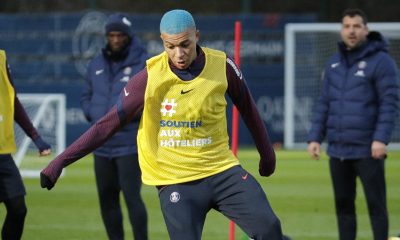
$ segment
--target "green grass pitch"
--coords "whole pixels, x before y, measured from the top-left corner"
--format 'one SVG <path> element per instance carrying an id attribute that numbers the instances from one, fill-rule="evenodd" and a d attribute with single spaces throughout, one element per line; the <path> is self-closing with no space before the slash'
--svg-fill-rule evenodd
<path id="1" fill-rule="evenodd" d="M 268 178 L 259 177 L 257 169 L 258 163 L 258 153 L 253 149 L 240 149 L 238 155 L 243 167 L 255 176 L 262 185 L 273 208 L 281 220 L 283 231 L 295 240 L 331 240 L 338 239 L 333 203 L 332 189 L 328 169 L 328 162 L 325 154 L 320 161 L 312 161 L 305 151 L 277 151 L 277 168 L 275 174 Z M 60 179 L 55 187 L 50 191 L 40 188 L 38 179 L 24 178 L 27 194 L 26 198 L 28 209 L 23 239 L 29 240 L 66 239 L 70 240 L 107 239 L 100 215 L 93 171 L 93 162 L 90 155 L 68 167 L 65 176 Z M 388 206 L 390 218 L 390 234 L 394 235 L 400 232 L 400 152 L 390 152 L 386 165 L 386 171 Z M 149 239 L 154 240 L 162 240 L 169 239 L 160 209 L 156 188 L 149 186 L 143 186 L 142 193 L 148 210 L 149 224 Z M 207 217 L 203 232 L 203 240 L 228 240 L 229 220 L 217 212 L 212 210 Z M 363 193 L 362 186 L 358 183 L 357 198 L 358 228 L 358 239 L 372 239 L 371 231 Z M 124 222 L 126 239 L 133 239 L 127 217 L 124 205 Z M 240 240 L 246 239 L 242 231 L 236 226 L 235 239 Z M 0 216 L 3 222 L 5 214 L 5 209 L 3 204 Z M 39 159 L 34 157 L 32 161 Z"/>

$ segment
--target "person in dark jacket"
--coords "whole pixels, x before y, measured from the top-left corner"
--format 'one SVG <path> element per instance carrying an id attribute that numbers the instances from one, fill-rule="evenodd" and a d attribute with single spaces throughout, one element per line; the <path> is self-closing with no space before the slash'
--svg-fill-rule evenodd
<path id="1" fill-rule="evenodd" d="M 340 240 L 352 240 L 356 238 L 356 218 L 355 209 L 356 187 L 356 178 L 359 177 L 363 186 L 367 202 L 373 233 L 375 240 L 388 240 L 388 216 L 386 200 L 386 189 L 384 164 L 391 135 L 394 128 L 397 114 L 398 94 L 398 83 L 397 68 L 394 61 L 388 54 L 387 43 L 380 33 L 368 30 L 366 16 L 364 12 L 358 9 L 346 9 L 343 14 L 341 32 L 341 41 L 338 45 L 338 52 L 326 63 L 323 86 L 319 101 L 316 106 L 308 139 L 308 151 L 312 158 L 318 159 L 320 154 L 320 145 L 326 135 L 328 143 L 327 153 L 330 158 L 330 170 L 334 192 Z"/>
<path id="2" fill-rule="evenodd" d="M 127 207 L 134 236 L 136 240 L 148 239 L 147 216 L 146 208 L 140 194 L 141 186 L 141 173 L 138 162 L 136 138 L 139 116 L 121 129 L 110 139 L 94 151 L 94 167 L 102 217 L 109 239 L 124 239 L 123 222 L 119 196 L 122 191 Z M 81 106 L 88 121 L 93 124 L 105 115 L 117 101 L 121 92 L 130 78 L 144 68 L 148 54 L 139 39 L 133 34 L 130 20 L 124 15 L 120 13 L 109 15 L 105 28 L 107 44 L 100 54 L 91 61 L 88 67 L 86 79 L 81 98 Z"/>

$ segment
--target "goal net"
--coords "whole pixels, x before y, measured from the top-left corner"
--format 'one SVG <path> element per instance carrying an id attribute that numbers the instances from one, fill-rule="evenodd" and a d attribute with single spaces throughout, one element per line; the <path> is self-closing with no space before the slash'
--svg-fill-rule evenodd
<path id="1" fill-rule="evenodd" d="M 14 123 L 15 136 L 17 151 L 13 156 L 17 166 L 18 166 L 23 177 L 40 177 L 40 171 L 57 155 L 65 149 L 65 143 L 66 135 L 65 131 L 66 125 L 66 100 L 64 94 L 17 94 L 18 97 L 25 109 L 37 131 L 46 142 L 51 145 L 52 154 L 48 156 L 39 157 L 38 149 L 18 124 Z"/>
<path id="2" fill-rule="evenodd" d="M 284 109 L 285 118 L 284 123 L 284 146 L 287 148 L 305 148 L 308 132 L 310 128 L 313 106 L 319 97 L 322 80 L 321 76 L 325 65 L 329 57 L 334 54 L 337 49 L 337 43 L 340 39 L 340 31 L 341 25 L 334 23 L 307 23 L 303 24 L 287 24 L 285 27 L 285 70 Z M 400 23 L 368 23 L 369 31 L 380 31 L 389 40 L 389 52 L 396 62 L 398 67 L 400 66 Z M 400 146 L 400 122 L 397 121 L 395 129 L 392 135 L 392 143 L 388 146 L 392 148 Z"/>

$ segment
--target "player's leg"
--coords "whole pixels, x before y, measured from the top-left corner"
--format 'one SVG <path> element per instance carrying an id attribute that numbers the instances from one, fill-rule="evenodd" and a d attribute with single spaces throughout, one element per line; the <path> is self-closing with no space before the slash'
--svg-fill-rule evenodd
<path id="1" fill-rule="evenodd" d="M 177 240 L 200 240 L 207 212 L 209 211 L 211 203 L 210 200 L 211 192 L 207 184 L 204 180 L 166 186 L 159 189 L 159 195 L 161 208 L 168 231 L 170 239 Z"/>
<path id="2" fill-rule="evenodd" d="M 3 225 L 2 232 L 2 239 L 9 239 L 16 240 L 21 238 L 23 232 L 24 224 L 25 217 L 27 213 L 27 208 L 25 203 L 24 196 L 15 197 L 4 201 L 7 211 L 6 217 Z"/>
<path id="3" fill-rule="evenodd" d="M 339 240 L 354 240 L 356 237 L 356 230 L 357 226 L 356 219 L 355 207 L 356 189 L 356 172 L 354 168 L 355 160 L 345 160 L 343 161 L 337 158 L 330 158 L 330 170 L 333 186 L 337 219 L 338 223 L 339 235 Z"/>
<path id="4" fill-rule="evenodd" d="M 140 192 L 142 184 L 141 179 L 141 173 L 138 161 L 138 157 L 136 153 L 128 156 L 119 157 L 115 159 L 118 169 L 118 175 L 120 184 L 124 197 L 127 207 L 132 228 L 134 235 L 134 240 L 147 240 L 148 238 L 147 214 L 144 202 L 143 201 Z"/>
<path id="5" fill-rule="evenodd" d="M 384 170 L 384 166 L 385 160 L 376 160 L 371 158 L 359 160 L 356 166 L 357 171 L 363 185 L 364 191 L 366 198 L 373 232 L 375 240 L 384 240 L 388 239 L 388 233 L 389 229 L 388 224 L 388 217 L 386 197 L 386 186 Z"/>
<path id="6" fill-rule="evenodd" d="M 22 180 L 21 176 L 18 169 L 15 164 L 15 163 L 10 154 L 0 154 L 0 201 L 5 203 L 6 208 L 7 212 L 4 223 L 2 229 L 2 239 L 20 239 L 22 235 L 24 226 L 25 217 L 27 213 L 27 209 L 24 197 L 26 193 Z"/>
<path id="7" fill-rule="evenodd" d="M 96 181 L 99 199 L 101 214 L 107 233 L 109 239 L 123 239 L 124 237 L 122 218 L 122 214 L 120 204 L 119 193 L 120 195 L 120 189 L 118 181 L 117 170 L 114 162 L 109 158 L 94 155 L 94 165 Z"/>
<path id="8" fill-rule="evenodd" d="M 272 209 L 262 188 L 255 178 L 242 168 L 239 165 L 226 171 L 211 177 L 210 181 L 215 193 L 214 197 L 215 209 L 234 221 L 248 236 L 254 239 L 282 240 L 283 238 L 280 221 L 275 214 Z"/>

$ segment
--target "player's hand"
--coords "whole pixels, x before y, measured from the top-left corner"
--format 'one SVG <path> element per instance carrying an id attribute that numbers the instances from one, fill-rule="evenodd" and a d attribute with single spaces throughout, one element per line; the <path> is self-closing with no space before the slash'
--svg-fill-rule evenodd
<path id="1" fill-rule="evenodd" d="M 259 174 L 262 176 L 267 177 L 271 175 L 275 170 L 275 158 L 274 160 L 270 160 L 263 158 L 261 158 L 259 162 Z"/>
<path id="2" fill-rule="evenodd" d="M 372 145 L 371 146 L 371 154 L 373 159 L 385 159 L 387 155 L 387 153 L 386 144 L 382 142 L 378 141 L 373 141 Z"/>
<path id="3" fill-rule="evenodd" d="M 47 143 L 40 137 L 39 137 L 34 140 L 33 141 L 36 146 L 39 150 L 39 155 L 41 156 L 45 156 L 50 154 L 51 152 L 51 146 Z"/>
<path id="4" fill-rule="evenodd" d="M 39 151 L 39 156 L 46 156 L 51 154 L 51 149 L 48 149 L 44 150 L 40 152 Z"/>
<path id="5" fill-rule="evenodd" d="M 41 171 L 40 176 L 40 183 L 42 188 L 47 188 L 48 190 L 52 189 L 60 176 L 62 172 L 63 166 L 60 162 L 57 162 L 57 160 L 52 160 L 47 167 Z"/>
<path id="6" fill-rule="evenodd" d="M 310 142 L 308 145 L 308 149 L 307 147 L 308 152 L 312 159 L 317 160 L 319 160 L 320 154 L 320 143 L 316 142 Z"/>
<path id="7" fill-rule="evenodd" d="M 51 182 L 51 181 L 42 171 L 40 174 L 40 183 L 42 188 L 48 188 L 46 189 L 51 190 L 54 186 L 55 184 Z"/>

